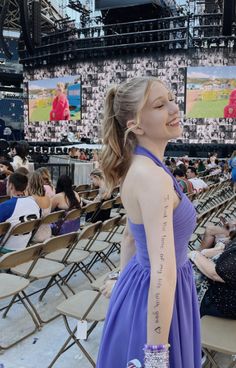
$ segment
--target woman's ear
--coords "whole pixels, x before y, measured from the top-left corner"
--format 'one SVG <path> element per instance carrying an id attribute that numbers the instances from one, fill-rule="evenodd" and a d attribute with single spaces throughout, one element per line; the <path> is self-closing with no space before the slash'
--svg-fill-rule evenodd
<path id="1" fill-rule="evenodd" d="M 135 120 L 128 120 L 127 122 L 127 126 L 128 130 L 133 132 L 134 134 L 139 135 L 143 135 L 144 133 L 143 129 L 141 128 L 143 127 L 137 126 L 137 124 Z"/>

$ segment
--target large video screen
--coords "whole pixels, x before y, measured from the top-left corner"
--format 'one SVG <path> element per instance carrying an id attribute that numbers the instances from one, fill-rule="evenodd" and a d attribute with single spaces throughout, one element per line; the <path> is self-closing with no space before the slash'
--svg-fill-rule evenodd
<path id="1" fill-rule="evenodd" d="M 18 96 L 11 96 L 8 94 L 2 94 L 0 100 L 0 137 L 10 141 L 13 140 L 19 140 L 23 139 L 24 123 L 24 103 L 23 99 Z"/>
<path id="2" fill-rule="evenodd" d="M 187 118 L 236 118 L 236 66 L 221 66 L 217 67 L 191 67 L 187 68 L 187 83 L 186 114 Z"/>
<path id="3" fill-rule="evenodd" d="M 81 114 L 81 89 L 80 76 L 68 76 L 56 78 L 39 80 L 35 81 L 30 81 L 28 85 L 29 91 L 29 122 L 44 121 L 57 121 L 80 120 Z"/>

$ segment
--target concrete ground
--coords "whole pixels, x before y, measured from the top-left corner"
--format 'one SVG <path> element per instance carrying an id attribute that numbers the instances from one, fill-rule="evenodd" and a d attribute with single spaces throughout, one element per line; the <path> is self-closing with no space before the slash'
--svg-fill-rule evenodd
<path id="1" fill-rule="evenodd" d="M 44 325 L 41 331 L 37 332 L 15 346 L 5 351 L 0 356 L 0 368 L 47 368 L 54 357 L 62 345 L 68 337 L 68 333 L 65 328 L 62 318 L 59 317 L 54 320 Z M 16 303 L 11 309 L 6 319 L 2 319 L 2 311 L 0 315 L 0 341 L 6 343 L 13 340 L 33 327 L 33 323 L 20 303 Z M 56 312 L 56 306 L 65 300 L 58 288 L 54 286 L 47 293 L 42 302 L 38 302 L 38 294 L 32 296 L 32 301 L 44 317 L 48 317 L 53 316 Z M 87 360 L 76 345 L 74 345 L 58 359 L 54 366 L 56 368 L 91 368 L 91 364 Z M 102 331 L 102 322 L 95 329 L 88 339 L 83 343 L 96 361 L 97 352 Z M 90 288 L 88 280 L 80 273 L 74 276 L 70 281 L 70 285 L 76 292 Z M 221 354 L 216 357 L 220 368 L 227 368 L 229 363 L 229 358 Z M 102 264 L 94 267 L 93 271 L 96 276 L 102 275 L 109 270 Z M 46 284 L 46 281 L 39 281 L 29 286 L 28 292 L 35 291 Z M 7 304 L 6 300 L 0 302 L 0 310 Z M 118 255 L 112 260 L 118 263 L 119 259 Z M 71 319 L 71 324 L 76 326 L 76 320 Z"/>

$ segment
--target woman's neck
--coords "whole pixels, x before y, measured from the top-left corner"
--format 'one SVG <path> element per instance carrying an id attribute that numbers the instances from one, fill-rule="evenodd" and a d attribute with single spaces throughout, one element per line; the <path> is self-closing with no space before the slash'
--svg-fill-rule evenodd
<path id="1" fill-rule="evenodd" d="M 142 141 L 138 142 L 138 145 L 143 147 L 150 151 L 150 152 L 158 158 L 159 158 L 160 161 L 163 161 L 164 155 L 165 150 L 168 142 L 163 142 L 155 143 L 148 141 Z"/>

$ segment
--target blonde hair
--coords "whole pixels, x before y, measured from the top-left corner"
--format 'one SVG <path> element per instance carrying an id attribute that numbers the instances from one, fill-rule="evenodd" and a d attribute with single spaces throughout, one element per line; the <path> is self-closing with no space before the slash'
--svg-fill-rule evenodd
<path id="1" fill-rule="evenodd" d="M 110 88 L 105 99 L 104 114 L 102 125 L 103 144 L 104 145 L 101 157 L 101 166 L 104 173 L 106 184 L 110 192 L 114 189 L 113 188 L 120 184 L 120 180 L 127 172 L 131 163 L 132 153 L 137 143 L 136 137 L 131 128 L 127 129 L 127 121 L 134 119 L 136 122 L 136 127 L 140 125 L 140 117 L 142 110 L 146 103 L 149 96 L 150 90 L 154 82 L 163 83 L 155 77 L 136 77 L 126 82 L 114 87 Z"/>
<path id="2" fill-rule="evenodd" d="M 99 178 L 104 180 L 104 174 L 102 170 L 98 169 L 94 169 L 90 174 L 90 176 L 95 176 L 99 177 Z"/>
<path id="3" fill-rule="evenodd" d="M 43 179 L 41 175 L 37 170 L 30 175 L 28 183 L 28 187 L 27 187 L 29 195 L 34 195 L 41 196 L 39 197 L 45 196 L 45 192 Z"/>
<path id="4" fill-rule="evenodd" d="M 231 158 L 234 158 L 236 155 L 236 150 L 234 150 L 231 156 Z"/>
<path id="5" fill-rule="evenodd" d="M 58 82 L 57 84 L 57 88 L 60 88 L 63 92 L 65 89 L 65 84 L 61 82 Z"/>
<path id="6" fill-rule="evenodd" d="M 52 189 L 54 188 L 51 180 L 51 176 L 49 171 L 46 167 L 42 167 L 38 169 L 37 168 L 37 172 L 41 175 L 44 185 L 49 185 Z"/>

